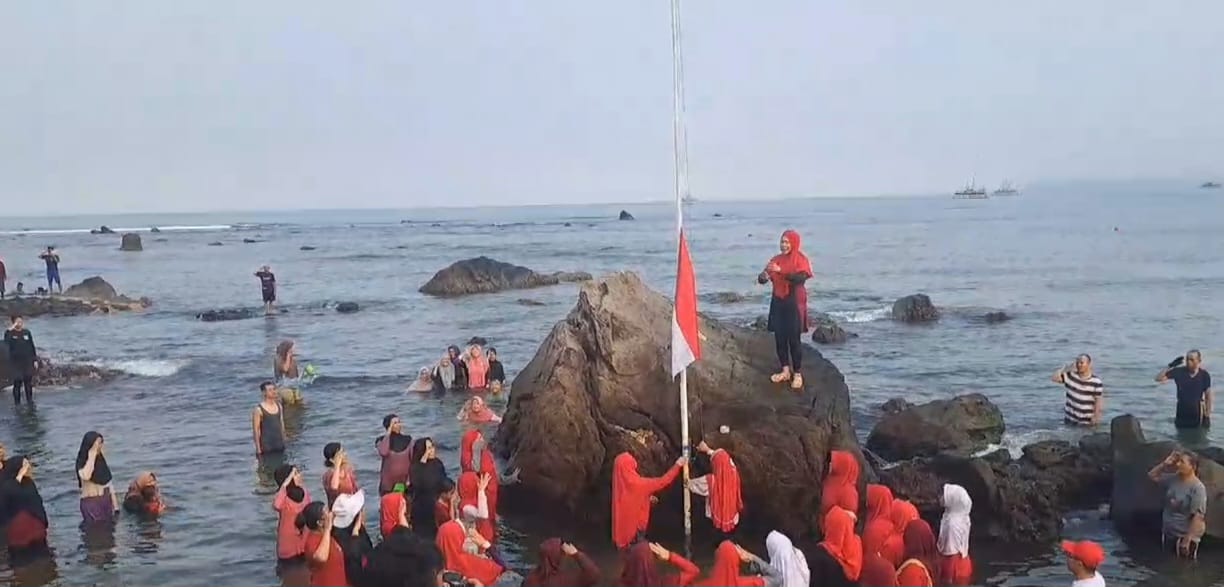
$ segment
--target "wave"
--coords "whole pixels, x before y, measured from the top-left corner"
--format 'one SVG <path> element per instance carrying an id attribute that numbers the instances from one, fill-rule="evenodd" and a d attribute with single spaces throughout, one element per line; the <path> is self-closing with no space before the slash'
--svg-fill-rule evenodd
<path id="1" fill-rule="evenodd" d="M 132 359 L 122 359 L 120 360 L 104 360 L 86 361 L 85 364 L 100 368 L 109 369 L 123 372 L 132 375 L 147 377 L 165 377 L 173 375 L 178 372 L 190 362 L 182 360 Z"/>
<path id="2" fill-rule="evenodd" d="M 11 235 L 54 234 L 88 234 L 97 228 L 54 229 L 24 229 L 0 231 L 0 234 Z M 160 232 L 227 230 L 234 227 L 230 225 L 174 225 L 172 226 L 157 226 Z M 115 227 L 111 228 L 115 233 L 136 232 L 151 232 L 152 226 L 142 227 Z"/>
<path id="3" fill-rule="evenodd" d="M 891 315 L 891 305 L 878 308 L 862 310 L 830 311 L 826 313 L 842 322 L 849 323 L 862 323 L 888 319 Z"/>

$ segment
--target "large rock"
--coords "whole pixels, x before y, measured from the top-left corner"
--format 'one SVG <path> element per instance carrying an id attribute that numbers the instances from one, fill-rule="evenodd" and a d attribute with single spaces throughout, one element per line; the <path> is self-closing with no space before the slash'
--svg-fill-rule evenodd
<path id="1" fill-rule="evenodd" d="M 70 286 L 64 293 L 65 296 L 78 298 L 100 300 L 111 300 L 118 299 L 119 295 L 114 287 L 102 278 L 98 276 L 92 276 L 75 285 Z"/>
<path id="2" fill-rule="evenodd" d="M 91 229 L 90 234 L 115 234 L 113 230 L 107 226 L 104 225 L 97 229 Z"/>
<path id="3" fill-rule="evenodd" d="M 481 257 L 459 261 L 437 272 L 419 291 L 431 295 L 447 297 L 556 285 L 564 281 L 576 281 L 589 280 L 591 275 L 581 272 L 559 272 L 549 275 L 541 274 L 524 267 L 498 261 L 481 255 Z"/>
<path id="4" fill-rule="evenodd" d="M 1113 478 L 1110 514 L 1115 524 L 1125 528 L 1140 529 L 1150 535 L 1158 535 L 1164 496 L 1162 488 L 1148 477 L 1148 472 L 1175 450 L 1187 450 L 1174 441 L 1147 442 L 1139 420 L 1130 414 L 1113 418 L 1111 425 Z M 1208 536 L 1224 538 L 1224 466 L 1208 456 L 1214 451 L 1202 451 L 1209 455 L 1200 454 L 1198 475 L 1206 487 L 1208 500 L 1206 519 Z"/>
<path id="5" fill-rule="evenodd" d="M 118 294 L 114 288 L 102 278 L 95 276 L 69 287 L 61 296 L 36 296 L 8 297 L 0 302 L 0 316 L 19 315 L 27 317 L 48 316 L 67 316 L 141 310 L 153 304 L 148 298 L 134 299 Z"/>
<path id="6" fill-rule="evenodd" d="M 1001 450 L 979 458 L 946 453 L 929 458 L 913 459 L 879 471 L 880 480 L 898 496 L 912 501 L 928 519 L 938 519 L 943 507 L 940 501 L 943 483 L 955 483 L 964 486 L 973 500 L 974 537 L 1012 543 L 1048 543 L 1058 540 L 1061 534 L 1063 515 L 1069 510 L 1096 506 L 1108 498 L 1111 479 L 1110 461 L 1093 447 L 1103 444 L 1089 436 L 1077 447 L 1063 441 L 1045 441 L 1026 446 L 1022 458 L 1013 461 L 1007 451 Z"/>
<path id="7" fill-rule="evenodd" d="M 841 344 L 852 338 L 857 338 L 858 334 L 845 330 L 830 314 L 809 312 L 808 320 L 812 341 L 821 344 Z"/>
<path id="8" fill-rule="evenodd" d="M 143 249 L 140 235 L 135 233 L 126 233 L 122 236 L 120 250 L 123 251 L 142 251 Z"/>
<path id="9" fill-rule="evenodd" d="M 892 316 L 894 320 L 910 323 L 932 322 L 939 319 L 939 312 L 927 295 L 919 293 L 903 297 L 894 302 L 892 309 Z"/>
<path id="10" fill-rule="evenodd" d="M 35 387 L 62 387 L 109 381 L 121 376 L 121 372 L 92 365 L 71 363 L 60 363 L 42 356 L 42 360 L 34 380 Z M 0 345 L 0 381 L 9 382 L 13 379 L 9 362 L 7 345 Z"/>
<path id="11" fill-rule="evenodd" d="M 617 454 L 628 450 L 638 458 L 644 475 L 660 475 L 681 452 L 680 419 L 676 382 L 669 376 L 671 305 L 667 298 L 645 286 L 635 273 L 617 273 L 583 285 L 573 311 L 553 328 L 534 356 L 513 381 L 514 392 L 494 443 L 500 454 L 522 469 L 522 484 L 503 489 L 511 499 L 501 502 L 528 512 L 534 508 L 592 524 L 608 523 L 611 464 Z M 848 391 L 842 374 L 810 346 L 805 362 L 806 389 L 798 394 L 768 381 L 776 365 L 773 343 L 766 334 L 701 318 L 702 359 L 689 369 L 688 384 L 692 441 L 708 437 L 730 450 L 742 476 L 746 528 L 781 529 L 796 537 L 810 533 L 813 519 L 800 513 L 817 511 L 828 452 L 835 447 L 859 452 L 850 419 Z M 680 492 L 675 485 L 656 509 L 654 527 L 680 525 Z M 722 424 L 731 427 L 728 435 L 716 433 Z"/>
<path id="12" fill-rule="evenodd" d="M 625 210 L 621 210 L 618 219 L 622 221 L 633 220 L 635 219 L 634 216 Z"/>
<path id="13" fill-rule="evenodd" d="M 945 451 L 955 451 L 966 455 L 986 448 L 1001 441 L 1005 426 L 1001 411 L 985 395 L 974 393 L 905 408 L 882 417 L 866 440 L 867 448 L 887 460 L 901 460 L 925 456 L 932 456 Z"/>

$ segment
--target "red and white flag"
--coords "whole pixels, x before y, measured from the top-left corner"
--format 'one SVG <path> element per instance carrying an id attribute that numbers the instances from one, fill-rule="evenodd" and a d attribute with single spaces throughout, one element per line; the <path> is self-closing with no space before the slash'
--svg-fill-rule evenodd
<path id="1" fill-rule="evenodd" d="M 677 272 L 671 340 L 672 354 L 671 368 L 673 377 L 677 376 L 691 364 L 701 358 L 700 337 L 698 328 L 697 297 L 695 276 L 685 234 L 681 225 L 679 236 Z"/>

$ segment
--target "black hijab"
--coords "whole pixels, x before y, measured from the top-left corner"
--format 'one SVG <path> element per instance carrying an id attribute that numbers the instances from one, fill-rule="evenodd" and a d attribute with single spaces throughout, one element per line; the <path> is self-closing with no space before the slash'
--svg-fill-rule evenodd
<path id="1" fill-rule="evenodd" d="M 279 466 L 274 472 L 273 476 L 275 481 L 279 486 L 284 484 L 285 480 L 289 478 L 295 468 L 293 465 L 285 463 Z M 301 503 L 305 497 L 305 490 L 294 482 L 290 482 L 286 488 L 286 494 L 289 499 L 297 503 Z"/>
<path id="2" fill-rule="evenodd" d="M 390 450 L 393 452 L 402 452 L 408 449 L 413 441 L 411 435 L 406 435 L 395 432 L 390 432 Z M 383 430 L 389 427 L 392 420 L 398 418 L 397 414 L 389 414 L 383 418 Z M 386 435 L 382 435 L 377 438 L 375 444 L 380 443 Z"/>
<path id="3" fill-rule="evenodd" d="M 5 527 L 18 513 L 27 512 L 45 525 L 49 524 L 43 501 L 35 483 L 32 478 L 27 477 L 19 481 L 15 478 L 26 461 L 26 456 L 16 455 L 3 461 L 3 468 L 0 472 L 0 527 Z"/>
<path id="4" fill-rule="evenodd" d="M 422 463 L 421 460 L 425 454 L 427 445 L 433 442 L 430 437 L 422 437 L 413 445 L 410 475 L 412 497 L 411 502 L 411 517 L 414 530 L 431 537 L 436 529 L 434 514 L 435 503 L 442 491 L 443 484 L 446 479 L 445 467 L 439 459 L 434 458 Z"/>
<path id="5" fill-rule="evenodd" d="M 83 437 L 76 461 L 76 468 L 79 487 L 81 483 L 79 472 L 85 465 L 88 460 L 90 450 L 95 442 L 103 438 L 97 431 L 89 431 Z M 95 459 L 93 471 L 89 481 L 98 485 L 108 485 L 112 480 L 112 474 L 104 455 L 99 452 Z"/>

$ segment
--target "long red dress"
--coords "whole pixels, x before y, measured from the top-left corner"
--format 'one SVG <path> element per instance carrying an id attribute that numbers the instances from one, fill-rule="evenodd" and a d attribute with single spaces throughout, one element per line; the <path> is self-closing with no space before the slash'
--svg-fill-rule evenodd
<path id="1" fill-rule="evenodd" d="M 715 527 L 724 532 L 729 533 L 738 525 L 740 514 L 744 507 L 741 492 L 741 483 L 739 473 L 728 451 L 719 449 L 711 457 L 711 472 L 708 480 L 710 516 Z"/>
<path id="2" fill-rule="evenodd" d="M 858 483 L 860 472 L 859 463 L 852 453 L 835 449 L 831 453 L 827 475 L 822 485 L 821 506 L 821 512 L 822 516 L 835 506 L 840 507 L 857 516 L 859 505 Z"/>
<path id="3" fill-rule="evenodd" d="M 891 518 L 892 505 L 894 500 L 891 490 L 886 486 L 875 484 L 868 484 L 866 490 L 866 519 L 862 537 L 864 553 L 869 554 L 877 554 L 883 550 L 887 541 L 895 532 L 895 528 Z"/>
<path id="4" fill-rule="evenodd" d="M 466 432 L 462 438 L 461 447 L 460 464 L 462 472 L 489 473 L 492 478 L 486 490 L 486 496 L 489 514 L 488 523 L 492 530 L 492 537 L 486 536 L 484 537 L 494 543 L 498 517 L 499 475 L 493 455 L 487 446 L 481 452 L 480 463 L 474 463 L 474 446 L 477 440 L 484 440 L 479 430 L 472 429 Z"/>
<path id="5" fill-rule="evenodd" d="M 612 486 L 612 540 L 618 549 L 624 549 L 630 544 L 638 533 L 648 529 L 651 511 L 650 496 L 673 483 L 681 470 L 681 465 L 673 465 L 663 476 L 656 478 L 642 477 L 638 471 L 638 463 L 632 454 L 626 452 L 618 455 L 614 460 Z"/>

